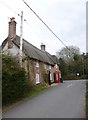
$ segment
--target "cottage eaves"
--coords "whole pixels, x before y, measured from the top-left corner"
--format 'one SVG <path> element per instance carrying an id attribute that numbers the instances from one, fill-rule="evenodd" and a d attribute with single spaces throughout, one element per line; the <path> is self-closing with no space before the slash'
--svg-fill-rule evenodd
<path id="1" fill-rule="evenodd" d="M 25 53 L 29 58 L 37 60 L 51 65 L 54 65 L 58 62 L 54 59 L 53 59 L 52 55 L 51 55 L 47 52 L 46 51 L 42 51 L 28 42 L 27 41 L 23 39 L 23 50 Z M 13 40 L 12 42 L 19 48 L 20 44 L 20 38 L 17 34 L 16 36 Z M 8 38 L 7 38 L 3 41 L 2 45 L 2 49 L 3 49 L 5 45 L 8 41 Z"/>

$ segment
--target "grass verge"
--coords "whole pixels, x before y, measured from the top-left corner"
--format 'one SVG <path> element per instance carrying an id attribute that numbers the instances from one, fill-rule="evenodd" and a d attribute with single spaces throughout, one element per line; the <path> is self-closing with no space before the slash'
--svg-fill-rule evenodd
<path id="1" fill-rule="evenodd" d="M 19 99 L 13 103 L 9 104 L 6 105 L 2 107 L 2 110 L 3 112 L 6 111 L 11 108 L 18 104 L 22 103 L 23 102 L 27 99 L 30 99 L 31 97 L 36 95 L 41 92 L 49 88 L 45 86 L 44 86 L 40 84 L 35 87 L 31 89 L 32 90 L 27 92 L 27 94 L 26 92 L 23 98 L 21 99 Z"/>
<path id="2" fill-rule="evenodd" d="M 28 97 L 28 98 L 33 96 L 41 92 L 46 89 L 47 89 L 47 87 L 43 85 L 39 84 L 40 85 L 36 85 L 36 87 L 34 87 L 31 91 L 26 94 L 25 93 L 25 98 Z"/>
<path id="3" fill-rule="evenodd" d="M 86 83 L 86 118 L 88 118 L 88 80 Z"/>

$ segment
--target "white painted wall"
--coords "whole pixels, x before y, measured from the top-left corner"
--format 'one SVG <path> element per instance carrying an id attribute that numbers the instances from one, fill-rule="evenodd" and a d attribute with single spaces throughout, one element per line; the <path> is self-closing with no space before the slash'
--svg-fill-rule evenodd
<path id="1" fill-rule="evenodd" d="M 13 56 L 19 56 L 20 49 L 14 44 L 13 43 L 13 47 L 10 49 L 8 49 L 8 41 L 2 51 L 6 54 L 11 54 Z M 24 57 L 25 56 L 24 52 L 22 56 Z"/>

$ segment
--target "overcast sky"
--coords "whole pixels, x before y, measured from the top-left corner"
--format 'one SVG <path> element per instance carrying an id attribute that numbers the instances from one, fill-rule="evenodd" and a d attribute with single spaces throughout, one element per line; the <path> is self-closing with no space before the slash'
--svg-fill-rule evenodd
<path id="1" fill-rule="evenodd" d="M 25 0 L 28 4 L 43 20 L 55 33 L 65 44 L 67 46 L 74 45 L 72 46 L 77 46 L 79 47 L 81 52 L 86 52 L 86 0 Z M 0 44 L 1 44 L 4 39 L 8 36 L 8 26 L 9 18 L 14 17 L 15 17 L 17 24 L 17 35 L 20 35 L 20 17 L 15 13 L 16 11 L 19 15 L 20 14 L 22 10 L 24 14 L 24 19 L 26 19 L 27 23 L 24 20 L 23 27 L 23 38 L 35 46 L 39 48 L 40 48 L 41 43 L 45 44 L 46 46 L 46 51 L 47 51 L 52 54 L 56 54 L 56 52 L 60 50 L 64 46 L 44 25 L 32 12 L 23 2 L 22 0 L 0 0 Z M 3 4 L 1 2 L 5 3 L 5 4 L 11 8 L 12 9 L 10 9 Z"/>

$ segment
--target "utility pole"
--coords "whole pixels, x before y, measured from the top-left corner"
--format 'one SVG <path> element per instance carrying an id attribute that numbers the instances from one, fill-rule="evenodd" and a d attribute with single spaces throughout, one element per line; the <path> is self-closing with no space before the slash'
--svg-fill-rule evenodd
<path id="1" fill-rule="evenodd" d="M 23 37 L 23 11 L 21 11 L 21 20 L 20 33 L 20 65 L 22 68 L 22 49 Z"/>

